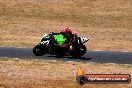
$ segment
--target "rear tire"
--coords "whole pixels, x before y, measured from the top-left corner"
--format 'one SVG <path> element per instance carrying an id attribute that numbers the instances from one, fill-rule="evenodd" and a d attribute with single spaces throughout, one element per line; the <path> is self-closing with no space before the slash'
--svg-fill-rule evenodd
<path id="1" fill-rule="evenodd" d="M 41 56 L 47 53 L 44 51 L 44 49 L 45 47 L 41 45 L 37 45 L 33 48 L 33 52 L 35 56 Z"/>
<path id="2" fill-rule="evenodd" d="M 71 55 L 73 58 L 79 58 L 85 54 L 87 50 L 85 45 L 80 45 L 82 46 L 74 46 L 75 50 L 75 51 L 72 52 Z"/>

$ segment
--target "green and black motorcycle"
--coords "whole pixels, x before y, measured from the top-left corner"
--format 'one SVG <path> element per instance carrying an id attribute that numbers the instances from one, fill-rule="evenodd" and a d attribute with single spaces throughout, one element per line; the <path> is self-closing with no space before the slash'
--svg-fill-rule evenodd
<path id="1" fill-rule="evenodd" d="M 78 58 L 82 56 L 86 53 L 87 50 L 85 45 L 83 44 L 89 40 L 89 38 L 83 37 L 76 37 L 74 42 L 70 42 L 69 43 L 67 39 L 64 35 L 60 34 L 55 35 L 52 33 L 48 33 L 50 34 L 46 34 L 41 38 L 40 43 L 33 48 L 33 52 L 35 55 L 36 56 L 41 56 L 47 54 L 61 56 L 72 56 L 74 58 Z M 64 47 L 65 46 L 61 46 L 66 43 L 68 42 L 68 44 L 68 45 Z"/>

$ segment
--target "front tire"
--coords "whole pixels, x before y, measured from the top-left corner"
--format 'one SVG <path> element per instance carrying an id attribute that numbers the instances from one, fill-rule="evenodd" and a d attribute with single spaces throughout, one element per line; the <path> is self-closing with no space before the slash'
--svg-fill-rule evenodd
<path id="1" fill-rule="evenodd" d="M 41 45 L 37 45 L 33 48 L 33 52 L 35 56 L 41 56 L 45 54 L 44 47 L 45 49 L 45 47 Z"/>

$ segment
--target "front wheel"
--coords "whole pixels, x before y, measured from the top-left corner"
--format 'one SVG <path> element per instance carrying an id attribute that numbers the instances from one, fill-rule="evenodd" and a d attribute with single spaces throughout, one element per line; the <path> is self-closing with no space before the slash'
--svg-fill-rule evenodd
<path id="1" fill-rule="evenodd" d="M 45 46 L 37 45 L 33 48 L 33 54 L 34 52 L 35 56 L 41 56 L 45 54 L 44 47 Z"/>
<path id="2" fill-rule="evenodd" d="M 74 50 L 71 52 L 71 56 L 74 58 L 79 58 L 85 54 L 87 50 L 85 45 L 80 45 L 82 46 L 73 46 Z"/>

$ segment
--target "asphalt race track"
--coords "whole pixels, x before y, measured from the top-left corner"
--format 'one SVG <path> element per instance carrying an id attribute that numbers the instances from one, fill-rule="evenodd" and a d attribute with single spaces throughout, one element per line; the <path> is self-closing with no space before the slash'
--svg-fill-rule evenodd
<path id="1" fill-rule="evenodd" d="M 132 64 L 132 52 L 127 52 L 111 51 L 96 51 L 88 50 L 86 54 L 83 57 L 74 59 L 69 57 L 58 57 L 51 55 L 45 54 L 47 55 L 41 56 L 34 56 L 33 52 L 32 54 L 32 49 L 30 48 L 12 48 L 0 47 L 0 57 L 18 58 L 22 59 L 26 58 L 24 59 L 28 58 L 35 59 L 52 60 L 56 60 L 71 61 L 75 61 L 90 62 L 106 63 L 110 63 L 125 64 Z"/>

